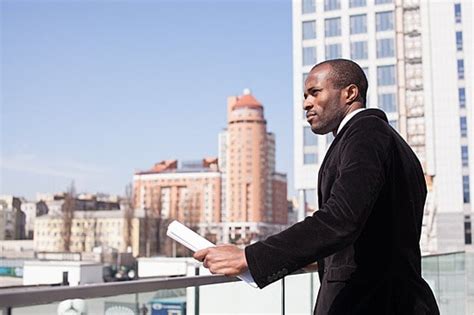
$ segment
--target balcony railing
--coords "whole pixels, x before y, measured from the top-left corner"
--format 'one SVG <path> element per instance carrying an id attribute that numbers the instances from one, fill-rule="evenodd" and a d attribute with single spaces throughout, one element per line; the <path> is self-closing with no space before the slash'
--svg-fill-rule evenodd
<path id="1" fill-rule="evenodd" d="M 72 287 L 63 286 L 43 287 L 25 287 L 0 290 L 0 315 L 44 314 L 60 314 L 68 308 L 84 309 L 83 314 L 145 314 L 150 315 L 161 314 L 186 315 L 209 314 L 263 314 L 311 314 L 319 287 L 319 280 L 317 274 L 313 272 L 305 273 L 301 272 L 287 277 L 270 285 L 263 290 L 253 288 L 236 278 L 214 275 L 159 278 L 131 281 L 83 285 Z M 423 276 L 434 292 L 442 314 L 474 314 L 474 252 L 458 252 L 447 254 L 423 257 Z"/>
<path id="2" fill-rule="evenodd" d="M 236 278 L 217 275 L 211 275 L 176 277 L 83 285 L 72 287 L 62 286 L 17 288 L 0 290 L 0 309 L 2 315 L 45 314 L 60 314 L 59 309 L 66 309 L 72 307 L 77 310 L 85 310 L 84 314 L 169 314 L 178 315 L 182 314 L 235 313 L 260 313 L 285 314 L 287 310 L 286 293 L 294 299 L 294 295 L 290 290 L 304 291 L 296 296 L 298 301 L 294 301 L 296 307 L 290 307 L 289 313 L 302 313 L 311 314 L 319 282 L 315 281 L 316 275 L 300 272 L 274 283 L 264 290 L 254 289 Z M 290 291 L 285 289 L 289 283 Z M 305 288 L 301 290 L 302 284 Z"/>

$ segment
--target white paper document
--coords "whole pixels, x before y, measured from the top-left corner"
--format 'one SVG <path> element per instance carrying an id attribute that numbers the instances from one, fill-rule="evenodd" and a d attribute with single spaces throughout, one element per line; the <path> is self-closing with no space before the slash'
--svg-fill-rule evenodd
<path id="1" fill-rule="evenodd" d="M 187 227 L 179 222 L 175 220 L 169 224 L 167 231 L 167 236 L 168 236 L 193 251 L 193 252 L 210 247 L 214 247 L 215 245 Z M 248 270 L 237 277 L 244 281 L 254 288 L 258 287 L 251 276 Z"/>

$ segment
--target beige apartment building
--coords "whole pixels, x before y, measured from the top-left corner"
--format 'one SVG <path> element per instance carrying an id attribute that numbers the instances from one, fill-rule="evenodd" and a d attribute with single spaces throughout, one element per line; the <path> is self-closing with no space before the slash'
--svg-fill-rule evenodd
<path id="1" fill-rule="evenodd" d="M 121 210 L 103 210 L 101 211 L 74 211 L 74 217 L 72 221 L 70 247 L 70 252 L 92 252 L 95 248 L 105 251 L 132 252 L 134 256 L 147 256 L 156 254 L 158 249 L 157 244 L 157 229 L 158 223 L 156 219 L 150 217 L 142 211 L 136 210 L 132 217 Z M 64 226 L 63 218 L 59 216 L 46 215 L 36 218 L 34 232 L 34 247 L 36 252 L 64 252 L 63 226 Z"/>
<path id="2" fill-rule="evenodd" d="M 221 173 L 219 172 L 217 158 L 205 158 L 200 161 L 183 162 L 178 168 L 178 160 L 163 161 L 154 165 L 151 170 L 136 173 L 133 180 L 134 198 L 134 208 L 147 209 L 157 217 L 165 220 L 174 219 L 190 226 L 196 226 L 200 223 L 220 222 Z"/>

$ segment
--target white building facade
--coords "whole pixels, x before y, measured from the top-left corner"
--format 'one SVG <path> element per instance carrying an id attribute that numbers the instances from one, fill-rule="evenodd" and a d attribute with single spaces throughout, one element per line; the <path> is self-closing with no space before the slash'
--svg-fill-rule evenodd
<path id="1" fill-rule="evenodd" d="M 304 80 L 313 65 L 328 59 L 344 58 L 354 60 L 362 67 L 367 76 L 369 84 L 367 107 L 380 108 L 386 112 L 390 123 L 407 141 L 420 159 L 424 169 L 429 191 L 423 224 L 422 249 L 426 252 L 443 252 L 459 250 L 472 245 L 471 221 L 472 213 L 470 190 L 473 184 L 472 168 L 473 132 L 469 127 L 472 116 L 472 57 L 473 53 L 472 36 L 472 2 L 464 0 L 427 1 L 423 0 L 293 0 L 294 157 L 295 177 L 295 187 L 299 193 L 300 219 L 317 207 L 317 173 L 332 139 L 332 135 L 318 136 L 312 134 L 302 109 Z"/>

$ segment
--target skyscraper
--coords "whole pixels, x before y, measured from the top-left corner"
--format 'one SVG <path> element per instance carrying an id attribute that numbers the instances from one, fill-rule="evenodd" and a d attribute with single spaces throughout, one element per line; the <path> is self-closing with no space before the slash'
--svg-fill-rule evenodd
<path id="1" fill-rule="evenodd" d="M 222 218 L 222 229 L 223 241 L 233 241 L 240 238 L 244 243 L 248 243 L 252 238 L 265 236 L 281 229 L 283 225 L 287 223 L 287 207 L 286 176 L 275 171 L 275 135 L 267 131 L 262 104 L 246 89 L 242 95 L 229 97 L 227 104 L 227 129 L 219 134 L 219 167 L 223 175 Z M 230 239 L 226 238 L 230 235 Z"/>
<path id="2" fill-rule="evenodd" d="M 263 113 L 263 106 L 246 90 L 243 95 L 239 97 L 233 96 L 228 98 L 228 139 L 229 143 L 227 147 L 227 204 L 228 209 L 226 220 L 232 222 L 246 221 L 257 222 L 271 222 L 271 176 L 274 171 L 275 152 L 274 147 L 274 135 L 266 132 L 266 123 Z"/>
<path id="3" fill-rule="evenodd" d="M 378 107 L 386 112 L 390 123 L 406 139 L 421 161 L 426 177 L 429 191 L 423 224 L 422 247 L 426 252 L 438 252 L 459 250 L 472 245 L 470 188 L 472 184 L 472 159 L 469 155 L 469 148 L 474 146 L 472 132 L 468 127 L 472 118 L 472 20 L 472 3 L 468 1 L 375 0 L 293 0 L 294 102 L 294 147 L 295 185 L 299 195 L 302 219 L 306 208 L 314 208 L 317 203 L 316 188 L 318 170 L 327 149 L 333 139 L 332 135 L 318 136 L 313 135 L 305 119 L 302 107 L 303 99 L 303 83 L 312 65 L 328 59 L 343 58 L 355 60 L 367 74 L 369 85 L 367 107 Z"/>

